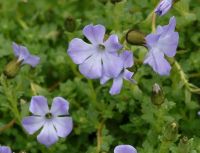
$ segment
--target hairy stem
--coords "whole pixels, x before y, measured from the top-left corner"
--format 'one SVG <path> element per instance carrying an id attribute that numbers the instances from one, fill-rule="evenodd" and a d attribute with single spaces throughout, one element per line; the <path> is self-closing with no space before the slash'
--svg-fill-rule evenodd
<path id="1" fill-rule="evenodd" d="M 104 126 L 104 121 L 103 119 L 99 125 L 97 132 L 97 152 L 95 153 L 100 153 L 101 149 L 102 141 L 102 130 Z"/>

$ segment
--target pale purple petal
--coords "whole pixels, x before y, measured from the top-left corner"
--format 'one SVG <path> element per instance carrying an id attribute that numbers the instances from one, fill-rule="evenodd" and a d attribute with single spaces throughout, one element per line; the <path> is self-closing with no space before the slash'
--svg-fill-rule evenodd
<path id="1" fill-rule="evenodd" d="M 104 75 L 108 76 L 109 77 L 117 77 L 123 69 L 123 62 L 121 58 L 116 54 L 107 53 L 105 52 L 106 53 L 102 56 L 103 66 L 103 71 Z"/>
<path id="2" fill-rule="evenodd" d="M 154 33 L 147 35 L 145 38 L 147 47 L 154 47 L 157 43 L 160 37 L 158 34 L 155 34 Z"/>
<path id="3" fill-rule="evenodd" d="M 113 79 L 113 83 L 111 88 L 109 92 L 111 95 L 119 94 L 121 90 L 123 83 L 123 79 L 121 74 L 119 77 Z"/>
<path id="4" fill-rule="evenodd" d="M 48 147 L 57 142 L 58 141 L 58 137 L 55 129 L 52 122 L 49 122 L 47 120 L 43 128 L 40 133 L 37 137 L 37 140 L 42 144 L 46 145 Z"/>
<path id="5" fill-rule="evenodd" d="M 26 59 L 30 56 L 30 54 L 27 48 L 23 46 L 19 46 L 19 50 L 20 48 L 19 52 L 18 61 L 22 61 Z"/>
<path id="6" fill-rule="evenodd" d="M 28 58 L 24 59 L 22 64 L 28 64 L 32 66 L 33 67 L 35 67 L 40 61 L 40 57 L 32 55 L 29 55 Z"/>
<path id="7" fill-rule="evenodd" d="M 162 36 L 166 35 L 171 32 L 174 32 L 176 25 L 176 19 L 173 15 L 173 17 L 171 17 L 168 25 L 162 26 L 158 26 L 156 30 L 156 34 L 160 35 L 160 37 L 164 37 Z"/>
<path id="8" fill-rule="evenodd" d="M 73 126 L 72 118 L 70 117 L 57 117 L 53 119 L 53 123 L 56 129 L 57 133 L 58 136 L 61 137 L 65 138 L 65 137 L 69 135 L 72 130 Z"/>
<path id="9" fill-rule="evenodd" d="M 129 145 L 119 145 L 115 147 L 114 152 L 115 153 L 137 153 L 137 151 L 133 146 Z"/>
<path id="10" fill-rule="evenodd" d="M 109 52 L 116 52 L 120 50 L 120 48 L 121 50 L 123 46 L 119 43 L 118 36 L 116 35 L 112 35 L 104 42 L 105 48 L 106 46 L 106 51 Z"/>
<path id="11" fill-rule="evenodd" d="M 84 41 L 78 38 L 76 38 L 72 40 L 69 44 L 68 53 L 71 58 L 75 64 L 80 64 L 82 63 L 89 57 L 96 52 L 94 52 L 94 47 L 90 44 L 85 43 Z"/>
<path id="12" fill-rule="evenodd" d="M 100 79 L 100 84 L 105 84 L 110 78 L 105 75 L 103 75 Z"/>
<path id="13" fill-rule="evenodd" d="M 199 111 L 197 113 L 200 117 L 200 111 Z"/>
<path id="14" fill-rule="evenodd" d="M 177 32 L 172 32 L 174 33 L 168 33 L 170 34 L 166 35 L 165 36 L 160 38 L 158 42 L 158 46 L 162 52 L 164 52 L 167 56 L 171 57 L 175 56 L 178 45 L 179 36 Z"/>
<path id="15" fill-rule="evenodd" d="M 154 50 L 150 50 L 144 62 L 144 64 L 148 64 L 152 67 L 154 71 L 161 75 L 169 75 L 171 68 L 170 64 L 168 62 L 164 57 L 164 53 L 160 52 L 158 49 L 154 48 Z"/>
<path id="16" fill-rule="evenodd" d="M 14 53 L 16 57 L 19 57 L 20 53 L 20 46 L 14 42 L 13 41 L 12 45 Z"/>
<path id="17" fill-rule="evenodd" d="M 27 48 L 24 46 L 19 45 L 14 42 L 13 43 L 13 50 L 15 55 L 18 59 L 18 61 L 23 61 L 22 64 L 28 64 L 32 66 L 33 67 L 34 67 L 39 63 L 40 59 L 40 57 L 36 56 L 30 54 Z"/>
<path id="18" fill-rule="evenodd" d="M 33 96 L 31 100 L 30 109 L 29 107 L 30 111 L 31 112 L 35 115 L 38 115 L 45 116 L 45 114 L 49 112 L 49 110 L 47 100 L 45 97 L 41 96 Z"/>
<path id="19" fill-rule="evenodd" d="M 105 33 L 105 27 L 101 25 L 95 25 L 95 26 L 91 24 L 86 26 L 85 26 L 83 30 L 83 33 L 88 40 L 93 44 L 102 44 L 103 42 L 104 37 Z"/>
<path id="20" fill-rule="evenodd" d="M 126 80 L 130 81 L 130 82 L 135 84 L 138 82 L 136 80 L 132 79 L 134 73 L 126 69 L 125 69 L 123 74 L 123 78 Z"/>
<path id="21" fill-rule="evenodd" d="M 130 80 L 128 81 L 132 80 L 132 77 L 134 73 L 129 71 L 130 70 L 125 69 L 123 73 L 123 78 L 126 80 Z"/>
<path id="22" fill-rule="evenodd" d="M 45 121 L 46 120 L 42 117 L 36 116 L 27 116 L 29 117 L 25 117 L 22 121 L 22 125 L 26 131 L 30 134 L 33 134 L 34 133 L 38 130 L 44 125 Z"/>
<path id="23" fill-rule="evenodd" d="M 61 97 L 55 97 L 53 100 L 53 101 L 50 112 L 55 116 L 64 115 L 68 115 L 69 105 L 68 101 Z"/>
<path id="24" fill-rule="evenodd" d="M 134 62 L 133 59 L 133 53 L 129 51 L 125 51 L 120 55 L 123 61 L 124 65 L 123 67 L 125 68 L 132 67 Z"/>
<path id="25" fill-rule="evenodd" d="M 79 65 L 79 69 L 82 74 L 86 77 L 92 79 L 96 79 L 101 77 L 102 75 L 102 65 L 101 54 L 96 53 L 96 54 L 93 55 L 81 64 Z"/>
<path id="26" fill-rule="evenodd" d="M 9 148 L 11 147 L 4 146 L 0 146 L 0 153 L 12 153 L 11 149 Z"/>
<path id="27" fill-rule="evenodd" d="M 172 4 L 172 0 L 161 0 L 157 7 L 156 6 L 155 13 L 160 16 L 161 16 L 165 14 L 169 11 L 172 6 L 173 2 Z"/>

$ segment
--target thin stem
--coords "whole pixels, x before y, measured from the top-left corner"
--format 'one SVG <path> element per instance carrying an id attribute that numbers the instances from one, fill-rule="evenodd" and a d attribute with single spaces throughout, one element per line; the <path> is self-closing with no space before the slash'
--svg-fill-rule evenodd
<path id="1" fill-rule="evenodd" d="M 93 82 L 90 80 L 88 80 L 88 83 L 90 87 L 91 91 L 91 92 L 90 96 L 93 103 L 95 103 L 95 106 L 97 101 L 96 95 L 95 88 L 94 90 Z"/>
<path id="2" fill-rule="evenodd" d="M 14 119 L 12 120 L 7 124 L 0 128 L 0 133 L 1 133 L 6 130 L 10 128 L 15 124 L 16 120 Z"/>
<path id="3" fill-rule="evenodd" d="M 190 83 L 189 82 L 186 75 L 178 62 L 174 59 L 173 63 L 174 63 L 175 68 L 178 70 L 180 77 L 184 84 L 187 89 L 191 92 L 198 94 L 200 94 L 200 88 Z"/>
<path id="4" fill-rule="evenodd" d="M 156 29 L 156 13 L 153 12 L 152 19 L 152 32 L 154 33 Z"/>
<path id="5" fill-rule="evenodd" d="M 103 119 L 99 125 L 97 132 L 97 152 L 95 153 L 99 153 L 101 151 L 102 139 L 102 130 L 104 126 L 104 121 Z"/>

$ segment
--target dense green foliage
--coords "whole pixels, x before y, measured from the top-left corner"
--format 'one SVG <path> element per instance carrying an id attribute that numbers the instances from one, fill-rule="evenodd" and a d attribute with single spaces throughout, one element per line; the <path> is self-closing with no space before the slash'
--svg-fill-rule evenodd
<path id="1" fill-rule="evenodd" d="M 33 70 L 27 65 L 23 67 L 15 78 L 6 80 L 1 76 L 0 97 L 0 144 L 9 146 L 16 152 L 25 151 L 29 153 L 68 153 L 112 153 L 115 146 L 119 144 L 130 144 L 137 148 L 139 153 L 200 153 L 200 118 L 197 114 L 199 109 L 200 89 L 195 86 L 200 86 L 200 35 L 199 31 L 200 27 L 200 4 L 198 0 L 181 0 L 175 4 L 168 14 L 162 17 L 157 17 L 156 25 L 163 25 L 168 24 L 170 16 L 175 16 L 177 20 L 177 30 L 180 36 L 178 51 L 175 57 L 176 61 L 172 61 L 173 68 L 170 76 L 160 76 L 154 72 L 149 66 L 141 64 L 147 52 L 146 48 L 127 44 L 124 38 L 127 31 L 133 29 L 141 31 L 147 34 L 151 32 L 151 13 L 157 4 L 159 0 L 124 0 L 121 2 L 113 4 L 108 0 L 13 0 L 0 0 L 0 13 L 1 17 L 0 32 L 0 72 L 2 73 L 5 66 L 14 57 L 12 49 L 12 41 L 25 45 L 32 53 L 41 57 L 41 63 Z M 132 84 L 126 81 L 120 94 L 112 97 L 108 92 L 112 81 L 102 87 L 98 80 L 89 80 L 82 76 L 75 65 L 66 53 L 68 42 L 75 37 L 83 38 L 82 31 L 83 27 L 91 23 L 104 25 L 107 29 L 108 34 L 115 33 L 119 36 L 121 41 L 127 49 L 133 51 L 135 58 L 135 64 L 132 69 L 135 73 L 134 78 L 138 84 Z M 67 99 L 70 104 L 70 114 L 73 118 L 74 128 L 71 134 L 65 139 L 61 139 L 54 145 L 48 148 L 38 143 L 36 139 L 36 134 L 32 136 L 28 135 L 21 126 L 21 119 L 29 114 L 28 108 L 30 100 L 33 95 L 43 95 L 49 98 L 49 105 L 52 101 L 53 97 L 61 96 Z M 157 106 L 151 103 L 151 91 L 154 83 L 158 83 L 163 89 L 165 100 L 161 106 Z M 2 129 L 7 124 L 15 118 L 15 124 Z"/>

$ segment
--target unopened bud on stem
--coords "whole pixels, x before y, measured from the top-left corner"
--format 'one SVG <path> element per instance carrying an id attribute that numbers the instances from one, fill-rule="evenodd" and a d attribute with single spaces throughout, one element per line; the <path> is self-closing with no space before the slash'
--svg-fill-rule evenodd
<path id="1" fill-rule="evenodd" d="M 164 138 L 168 141 L 172 141 L 176 139 L 178 134 L 178 126 L 176 122 L 173 122 L 171 123 L 165 127 L 164 134 Z"/>
<path id="2" fill-rule="evenodd" d="M 162 105 L 160 104 L 164 103 L 164 98 L 165 100 L 162 88 L 156 83 L 155 83 L 152 88 L 152 91 L 151 100 L 154 105 Z"/>
<path id="3" fill-rule="evenodd" d="M 190 151 L 190 144 L 188 143 L 188 139 L 185 135 L 182 139 L 181 137 L 178 147 L 178 151 L 180 151 L 177 153 L 189 153 Z"/>
<path id="4" fill-rule="evenodd" d="M 138 31 L 130 30 L 126 35 L 126 41 L 131 44 L 133 45 L 137 45 L 144 46 L 145 44 L 145 34 L 142 33 Z"/>
<path id="5" fill-rule="evenodd" d="M 3 73 L 9 78 L 14 78 L 16 76 L 20 69 L 22 61 L 17 61 L 19 60 L 15 59 L 13 60 L 6 65 L 4 70 Z"/>
<path id="6" fill-rule="evenodd" d="M 66 30 L 70 32 L 71 32 L 75 31 L 76 27 L 76 22 L 74 18 L 72 17 L 67 17 L 65 20 L 64 25 Z"/>

